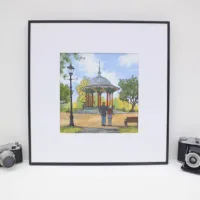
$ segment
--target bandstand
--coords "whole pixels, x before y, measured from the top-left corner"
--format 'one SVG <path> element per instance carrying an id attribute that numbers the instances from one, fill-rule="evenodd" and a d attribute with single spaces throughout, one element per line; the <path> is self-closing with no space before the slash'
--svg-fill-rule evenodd
<path id="1" fill-rule="evenodd" d="M 99 64 L 98 76 L 95 77 L 91 79 L 89 83 L 83 90 L 85 91 L 86 97 L 85 106 L 88 107 L 94 107 L 94 96 L 97 95 L 97 106 L 99 107 L 104 102 L 101 102 L 101 98 L 103 93 L 106 93 L 106 100 L 105 102 L 107 106 L 113 105 L 113 93 L 119 90 L 120 88 L 117 87 L 112 84 L 111 83 L 108 79 L 102 76 L 101 73 L 100 65 Z"/>

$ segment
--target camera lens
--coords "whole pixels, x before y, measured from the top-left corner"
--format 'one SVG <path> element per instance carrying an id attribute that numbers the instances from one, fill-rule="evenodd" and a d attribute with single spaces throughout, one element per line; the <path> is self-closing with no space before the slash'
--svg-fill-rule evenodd
<path id="1" fill-rule="evenodd" d="M 12 167 L 15 163 L 15 159 L 12 157 L 6 157 L 3 161 L 3 166 L 7 168 L 8 168 Z"/>
<path id="2" fill-rule="evenodd" d="M 13 152 L 11 151 L 3 151 L 0 155 L 0 163 L 3 167 L 7 168 L 12 167 L 15 163 L 15 156 Z"/>
<path id="3" fill-rule="evenodd" d="M 196 157 L 190 157 L 189 161 L 191 162 L 189 163 L 195 164 L 197 161 Z"/>
<path id="4" fill-rule="evenodd" d="M 200 165 L 200 156 L 198 154 L 194 153 L 190 153 L 186 155 L 185 160 L 186 163 L 189 167 L 194 168 L 198 168 Z"/>

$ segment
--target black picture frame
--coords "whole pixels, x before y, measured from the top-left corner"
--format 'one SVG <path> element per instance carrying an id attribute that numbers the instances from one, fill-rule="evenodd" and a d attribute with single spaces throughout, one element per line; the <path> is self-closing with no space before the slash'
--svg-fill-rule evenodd
<path id="1" fill-rule="evenodd" d="M 168 164 L 169 160 L 169 116 L 170 94 L 170 22 L 168 21 L 136 21 L 116 20 L 29 20 L 28 23 L 28 137 L 29 143 L 28 141 L 29 147 L 29 164 L 32 165 L 56 165 L 77 166 L 102 166 L 131 165 L 164 165 Z M 108 162 L 79 162 L 81 163 L 75 162 L 65 163 L 61 162 L 57 163 L 47 162 L 49 163 L 43 162 L 32 162 L 32 152 L 31 131 L 31 97 L 30 99 L 31 93 L 30 87 L 31 85 L 31 76 L 30 72 L 31 66 L 31 25 L 36 23 L 122 23 L 127 24 L 131 23 L 146 24 L 166 24 L 167 26 L 167 109 L 167 113 L 166 134 L 166 161 L 162 162 Z"/>

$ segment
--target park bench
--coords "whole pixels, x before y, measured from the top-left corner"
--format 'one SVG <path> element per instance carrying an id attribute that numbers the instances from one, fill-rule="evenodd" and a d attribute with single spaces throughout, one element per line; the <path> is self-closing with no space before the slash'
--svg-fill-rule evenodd
<path id="1" fill-rule="evenodd" d="M 137 127 L 138 125 L 138 117 L 136 116 L 134 117 L 128 117 L 124 120 L 124 124 L 127 128 L 128 124 L 129 123 L 136 123 Z"/>

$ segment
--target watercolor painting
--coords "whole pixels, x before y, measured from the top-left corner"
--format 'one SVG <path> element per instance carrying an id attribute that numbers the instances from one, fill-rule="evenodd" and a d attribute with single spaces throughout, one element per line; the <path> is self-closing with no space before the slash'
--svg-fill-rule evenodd
<path id="1" fill-rule="evenodd" d="M 138 54 L 106 53 L 60 53 L 60 133 L 64 134 L 73 133 L 77 134 L 86 133 L 94 133 L 98 134 L 105 133 L 111 134 L 118 133 L 132 133 L 134 134 L 139 133 L 138 128 L 139 96 L 138 98 L 139 82 L 138 78 L 139 76 L 138 71 L 139 66 L 138 61 Z"/>

